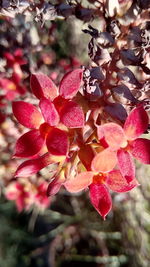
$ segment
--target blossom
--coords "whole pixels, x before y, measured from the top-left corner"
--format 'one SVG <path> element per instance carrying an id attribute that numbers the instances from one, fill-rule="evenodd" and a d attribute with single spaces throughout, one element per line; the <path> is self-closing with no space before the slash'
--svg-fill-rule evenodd
<path id="1" fill-rule="evenodd" d="M 79 158 L 87 170 L 75 175 L 71 175 L 66 178 L 64 177 L 56 177 L 50 184 L 47 191 L 49 195 L 56 194 L 63 184 L 67 190 L 72 193 L 78 192 L 89 187 L 91 203 L 104 219 L 112 207 L 112 202 L 109 190 L 120 193 L 129 191 L 139 185 L 135 177 L 135 167 L 132 159 L 132 155 L 144 163 L 149 164 L 150 162 L 150 140 L 143 138 L 138 138 L 141 134 L 145 132 L 148 126 L 148 117 L 143 107 L 141 105 L 133 109 L 126 120 L 123 128 L 119 125 L 115 123 L 107 123 L 98 127 L 97 131 L 98 133 L 98 138 L 101 145 L 98 153 L 94 152 L 90 144 L 84 145 L 82 150 L 81 148 L 78 154 Z"/>
<path id="2" fill-rule="evenodd" d="M 92 161 L 91 167 L 91 171 L 88 171 L 80 173 L 76 176 L 64 182 L 63 184 L 68 191 L 72 193 L 78 192 L 89 187 L 90 195 L 90 199 L 92 204 L 102 217 L 105 219 L 106 216 L 110 211 L 112 207 L 112 200 L 110 195 L 109 190 L 120 193 L 129 191 L 138 185 L 138 181 L 134 178 L 129 184 L 127 181 L 118 169 L 114 169 L 115 164 L 116 160 L 112 151 L 108 148 L 99 153 L 99 155 L 101 157 L 101 161 L 99 161 L 99 172 L 95 172 L 95 157 Z"/>
<path id="3" fill-rule="evenodd" d="M 27 62 L 23 57 L 23 50 L 19 48 L 15 50 L 13 54 L 9 52 L 5 52 L 4 55 L 5 59 L 6 58 L 8 66 L 11 67 L 13 67 L 15 64 L 22 65 L 26 64 Z"/>
<path id="4" fill-rule="evenodd" d="M 111 196 L 109 190 L 120 193 L 129 191 L 139 185 L 135 177 L 129 184 L 122 174 L 121 174 L 120 170 L 114 168 L 117 162 L 117 157 L 115 157 L 115 152 L 111 151 L 110 148 L 103 149 L 98 155 L 102 158 L 99 162 L 99 172 L 95 171 L 95 158 L 93 155 L 90 145 L 86 145 L 88 146 L 84 146 L 84 150 L 87 156 L 87 158 L 82 152 L 78 154 L 82 162 L 88 171 L 81 172 L 76 175 L 69 174 L 67 178 L 63 169 L 58 177 L 57 175 L 50 183 L 47 190 L 47 195 L 51 196 L 56 194 L 63 185 L 70 193 L 76 193 L 88 188 L 89 186 L 90 197 L 91 203 L 103 218 L 105 219 L 106 216 L 110 211 L 112 207 L 112 201 Z"/>
<path id="5" fill-rule="evenodd" d="M 84 113 L 78 104 L 71 99 L 75 96 L 80 86 L 82 78 L 82 69 L 77 69 L 65 75 L 60 83 L 59 91 L 55 84 L 54 84 L 50 78 L 43 74 L 35 74 L 31 76 L 31 87 L 34 94 L 40 101 L 39 104 L 40 112 L 37 107 L 29 103 L 22 101 L 17 101 L 12 104 L 13 112 L 18 121 L 24 126 L 31 129 L 31 130 L 19 138 L 17 142 L 14 156 L 24 158 L 28 158 L 38 156 L 37 158 L 22 163 L 19 167 L 16 173 L 17 176 L 21 176 L 30 175 L 37 172 L 42 168 L 55 161 L 58 162 L 58 161 L 67 157 L 69 149 L 69 139 L 68 128 L 82 128 L 84 124 Z M 49 153 L 42 155 L 42 151 L 45 147 Z"/>
<path id="6" fill-rule="evenodd" d="M 0 86 L 3 90 L 5 95 L 5 98 L 10 101 L 14 100 L 16 96 L 25 94 L 26 90 L 27 90 L 25 86 L 23 84 L 22 86 L 23 73 L 20 66 L 24 64 L 26 64 L 27 61 L 23 58 L 23 53 L 22 49 L 15 49 L 17 50 L 13 54 L 9 52 L 5 52 L 4 55 L 5 58 L 7 62 L 7 66 L 12 69 L 12 74 L 10 78 L 2 77 L 0 79 Z"/>
<path id="7" fill-rule="evenodd" d="M 26 91 L 26 87 L 21 84 L 19 79 L 19 82 L 14 79 L 14 77 L 13 75 L 10 79 L 6 78 L 0 78 L 0 87 L 3 89 L 4 93 L 4 98 L 10 101 L 14 100 L 19 94 L 21 95 L 25 93 Z"/>
<path id="8" fill-rule="evenodd" d="M 9 52 L 5 52 L 4 55 L 5 59 L 6 57 L 7 65 L 8 67 L 12 68 L 13 71 L 12 78 L 15 83 L 19 84 L 21 80 L 23 77 L 23 73 L 21 67 L 21 65 L 23 65 L 27 63 L 26 59 L 23 58 L 23 50 L 19 48 L 15 50 L 13 54 Z"/>
<path id="9" fill-rule="evenodd" d="M 39 209 L 43 209 L 47 208 L 50 204 L 50 198 L 46 197 L 47 182 L 42 180 L 39 180 L 37 184 L 33 183 L 32 183 L 28 180 L 20 179 L 22 180 L 17 181 L 13 181 L 8 184 L 5 189 L 5 195 L 8 200 L 14 200 L 18 211 L 20 212 L 24 210 L 28 210 L 34 205 L 38 207 Z"/>
<path id="10" fill-rule="evenodd" d="M 26 190 L 24 185 L 17 181 L 13 182 L 11 182 L 5 189 L 5 195 L 8 200 L 11 200 L 15 201 L 17 209 L 20 212 L 24 209 L 28 210 L 33 203 L 31 200 L 31 195 L 33 191 L 29 192 L 30 191 Z"/>
<path id="11" fill-rule="evenodd" d="M 140 104 L 139 106 L 132 110 L 125 122 L 123 128 L 119 125 L 115 123 L 107 123 L 103 125 L 97 127 L 97 131 L 99 142 L 105 147 L 109 147 L 112 152 L 112 157 L 117 157 L 117 162 L 120 169 L 121 173 L 127 180 L 129 183 L 135 176 L 135 167 L 133 162 L 132 157 L 134 157 L 140 161 L 145 164 L 150 164 L 150 140 L 143 138 L 139 138 L 141 134 L 142 134 L 147 130 L 148 126 L 148 116 L 146 112 Z M 99 164 L 101 160 L 101 154 L 98 153 L 95 157 L 93 161 L 93 168 L 95 171 L 99 171 Z"/>

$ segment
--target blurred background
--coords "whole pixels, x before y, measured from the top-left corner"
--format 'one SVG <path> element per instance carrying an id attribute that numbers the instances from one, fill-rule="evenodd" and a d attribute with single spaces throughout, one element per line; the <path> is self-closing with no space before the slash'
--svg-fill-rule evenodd
<path id="1" fill-rule="evenodd" d="M 18 138 L 26 130 L 17 123 L 12 114 L 11 104 L 13 100 L 24 100 L 36 104 L 36 100 L 31 93 L 29 83 L 30 73 L 40 71 L 48 75 L 57 85 L 65 72 L 81 66 L 89 64 L 88 49 L 89 36 L 81 30 L 87 28 L 89 17 L 83 20 L 80 12 L 77 13 L 79 20 L 75 17 L 62 18 L 61 16 L 51 21 L 39 16 L 34 20 L 22 14 L 13 12 L 6 5 L 5 14 L 0 15 L 0 132 L 0 183 L 1 187 L 0 210 L 0 267 L 43 267 L 84 266 L 117 267 L 122 266 L 148 267 L 150 262 L 150 167 L 136 163 L 138 181 L 141 185 L 129 193 L 113 194 L 113 210 L 104 221 L 90 204 L 88 192 L 74 195 L 69 194 L 63 188 L 57 195 L 50 199 L 45 198 L 45 188 L 39 185 L 47 185 L 49 177 L 49 168 L 40 171 L 37 176 L 21 181 L 21 185 L 16 185 L 13 175 L 20 161 L 12 158 L 15 143 Z M 24 195 L 20 196 L 20 191 L 25 194 L 27 186 L 29 191 L 35 189 L 37 198 L 34 206 L 28 207 L 29 203 L 24 202 Z M 97 20 L 91 23 L 96 26 L 100 29 L 101 23 Z"/>

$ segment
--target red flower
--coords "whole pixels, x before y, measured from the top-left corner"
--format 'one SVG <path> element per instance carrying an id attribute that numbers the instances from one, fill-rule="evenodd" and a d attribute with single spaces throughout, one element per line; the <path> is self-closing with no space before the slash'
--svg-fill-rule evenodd
<path id="1" fill-rule="evenodd" d="M 18 182 L 11 182 L 5 189 L 5 195 L 8 200 L 12 200 L 15 201 L 17 208 L 18 211 L 20 212 L 24 209 L 28 210 L 29 209 L 31 204 L 33 204 L 31 197 L 32 191 L 30 192 L 27 190 L 26 190 L 24 185 Z"/>
<path id="2" fill-rule="evenodd" d="M 32 157 L 39 154 L 45 144 L 49 153 L 50 154 L 46 154 L 39 158 L 27 161 L 20 165 L 16 173 L 17 176 L 31 175 L 54 161 L 54 156 L 59 157 L 56 161 L 60 161 L 60 156 L 64 158 L 68 155 L 69 147 L 68 128 L 81 128 L 84 124 L 84 115 L 82 110 L 78 104 L 70 99 L 75 96 L 80 86 L 82 77 L 82 70 L 78 69 L 65 75 L 60 83 L 59 96 L 58 95 L 58 90 L 54 83 L 45 74 L 35 74 L 31 76 L 31 88 L 36 97 L 40 99 L 39 105 L 41 112 L 33 105 L 23 101 L 18 101 L 13 103 L 13 112 L 18 121 L 23 125 L 31 129 L 31 130 L 20 137 L 16 144 L 15 157 Z"/>
<path id="3" fill-rule="evenodd" d="M 5 52 L 4 55 L 5 59 L 6 57 L 7 63 L 9 66 L 9 67 L 13 67 L 15 63 L 16 64 L 23 65 L 27 63 L 27 62 L 23 57 L 23 53 L 22 49 L 18 48 L 18 50 L 17 48 L 13 54 L 9 52 Z"/>
<path id="4" fill-rule="evenodd" d="M 86 189 L 89 185 L 91 203 L 104 219 L 111 209 L 112 207 L 112 202 L 110 194 L 109 189 L 116 192 L 125 192 L 129 191 L 138 185 L 138 181 L 134 178 L 129 184 L 119 170 L 113 170 L 114 167 L 117 161 L 117 159 L 114 152 L 107 148 L 98 154 L 101 159 L 98 166 L 99 168 L 99 172 L 95 172 L 95 157 L 93 160 L 91 166 L 91 171 L 83 172 L 72 178 L 63 183 L 65 187 L 68 191 L 73 193 L 78 192 L 84 189 Z"/>
<path id="5" fill-rule="evenodd" d="M 131 111 L 129 115 L 126 120 L 123 128 L 115 123 L 107 123 L 98 127 L 97 131 L 99 140 L 101 144 L 105 147 L 109 147 L 113 153 L 115 158 L 117 155 L 117 160 L 120 170 L 122 174 L 126 179 L 129 183 L 135 176 L 135 167 L 132 158 L 132 156 L 139 160 L 145 164 L 150 164 L 150 140 L 143 138 L 138 137 L 147 130 L 148 126 L 148 116 L 144 108 L 140 105 Z M 101 154 L 97 154 L 93 161 L 93 168 L 95 171 L 99 171 L 99 164 L 101 160 Z"/>
<path id="6" fill-rule="evenodd" d="M 50 203 L 50 197 L 49 199 L 46 195 L 47 183 L 46 181 L 38 181 L 38 184 L 34 184 L 29 181 L 30 180 L 25 180 L 21 179 L 21 180 L 13 182 L 10 183 L 5 189 L 5 195 L 8 200 L 14 200 L 18 211 L 20 212 L 25 209 L 25 210 L 29 210 L 33 205 L 36 205 L 39 209 L 43 209 L 48 207 Z"/>
<path id="7" fill-rule="evenodd" d="M 15 99 L 15 97 L 19 95 L 20 94 L 24 94 L 26 92 L 26 88 L 20 84 L 20 80 L 19 83 L 14 80 L 12 76 L 10 79 L 4 78 L 0 78 L 0 86 L 4 91 L 5 96 L 4 96 L 7 100 L 11 101 Z"/>
<path id="8" fill-rule="evenodd" d="M 6 58 L 8 67 L 12 68 L 12 75 L 9 79 L 7 78 L 0 78 L 0 86 L 3 90 L 5 94 L 5 98 L 11 101 L 15 99 L 16 96 L 24 94 L 26 91 L 26 87 L 22 85 L 23 73 L 20 66 L 27 63 L 25 59 L 23 59 L 23 53 L 21 49 L 17 49 L 14 53 L 14 54 L 7 52 L 4 53 L 4 57 Z"/>
<path id="9" fill-rule="evenodd" d="M 5 59 L 6 57 L 8 67 L 12 68 L 13 70 L 13 78 L 15 82 L 19 83 L 23 76 L 23 73 L 20 66 L 26 64 L 27 62 L 23 57 L 23 50 L 19 48 L 18 49 L 17 48 L 13 54 L 9 52 L 5 52 L 4 55 Z"/>

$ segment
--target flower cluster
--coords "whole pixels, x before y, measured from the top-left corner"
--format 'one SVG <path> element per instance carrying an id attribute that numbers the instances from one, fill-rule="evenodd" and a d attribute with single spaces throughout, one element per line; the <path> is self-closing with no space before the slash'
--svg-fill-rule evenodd
<path id="1" fill-rule="evenodd" d="M 93 123 L 93 116 L 86 115 L 90 112 L 92 115 L 96 109 L 101 106 L 92 104 L 92 113 L 91 110 L 91 102 L 83 96 L 82 83 L 83 69 L 77 69 L 66 74 L 62 79 L 60 83 L 59 90 L 50 78 L 43 74 L 32 74 L 31 79 L 31 88 L 33 93 L 39 100 L 39 109 L 35 106 L 29 103 L 22 101 L 17 101 L 13 103 L 13 111 L 14 115 L 21 124 L 31 130 L 19 138 L 16 144 L 14 156 L 22 158 L 29 158 L 20 165 L 16 172 L 15 177 L 27 177 L 36 173 L 48 165 L 52 166 L 55 165 L 55 170 L 47 189 L 47 195 L 53 195 L 57 193 L 62 185 L 71 193 L 76 193 L 89 187 L 91 203 L 104 219 L 112 207 L 112 200 L 109 190 L 117 192 L 127 192 L 139 185 L 135 176 L 135 166 L 132 158 L 134 157 L 145 164 L 150 164 L 150 140 L 143 138 L 138 138 L 148 129 L 148 116 L 141 103 L 130 112 L 123 126 L 113 122 L 105 122 L 98 125 Z"/>
<path id="2" fill-rule="evenodd" d="M 132 157 L 134 157 L 140 161 L 145 164 L 150 164 L 150 140 L 143 138 L 137 138 L 145 132 L 148 127 L 148 116 L 142 106 L 137 106 L 129 115 L 126 120 L 123 129 L 120 125 L 111 122 L 97 127 L 97 133 L 99 144 L 103 146 L 102 151 L 95 155 L 91 162 L 91 171 L 84 172 L 78 175 L 73 179 L 66 182 L 65 185 L 66 189 L 71 192 L 77 192 L 89 186 L 91 202 L 98 212 L 105 218 L 105 217 L 111 209 L 112 205 L 110 194 L 108 190 L 109 189 L 116 192 L 125 192 L 129 191 L 139 185 L 135 177 L 135 166 Z"/>
<path id="3" fill-rule="evenodd" d="M 10 68 L 11 76 L 9 77 L 0 77 L 0 86 L 3 90 L 5 94 L 5 98 L 10 101 L 14 100 L 16 96 L 20 95 L 25 94 L 26 90 L 26 88 L 22 83 L 23 76 L 23 72 L 21 68 L 21 66 L 27 63 L 27 62 L 23 57 L 23 53 L 22 49 L 19 49 L 19 48 L 15 50 L 13 54 L 9 52 L 5 52 L 3 55 L 6 61 L 6 66 L 9 70 Z"/>
<path id="4" fill-rule="evenodd" d="M 5 195 L 8 200 L 14 200 L 18 211 L 20 212 L 24 210 L 24 209 L 27 210 L 31 209 L 33 205 L 37 207 L 40 210 L 42 210 L 46 208 L 50 205 L 50 198 L 48 198 L 46 194 L 47 186 L 47 182 L 43 180 L 37 182 L 39 183 L 32 183 L 28 180 L 24 179 L 18 181 L 14 181 L 9 184 L 6 188 L 5 191 Z"/>
<path id="5" fill-rule="evenodd" d="M 31 158 L 33 159 L 23 162 L 16 171 L 16 176 L 22 177 L 33 174 L 39 171 L 39 170 L 52 163 L 63 162 L 68 158 L 69 150 L 71 134 L 68 129 L 81 128 L 84 126 L 84 114 L 80 106 L 76 102 L 71 100 L 79 89 L 82 77 L 82 69 L 77 69 L 64 76 L 60 84 L 59 91 L 50 78 L 43 74 L 33 74 L 31 78 L 31 87 L 34 94 L 40 101 L 39 103 L 40 111 L 33 105 L 23 101 L 17 101 L 13 103 L 13 112 L 18 121 L 23 125 L 33 130 L 31 130 L 20 137 L 16 144 L 16 150 L 14 156 L 25 158 Z"/>

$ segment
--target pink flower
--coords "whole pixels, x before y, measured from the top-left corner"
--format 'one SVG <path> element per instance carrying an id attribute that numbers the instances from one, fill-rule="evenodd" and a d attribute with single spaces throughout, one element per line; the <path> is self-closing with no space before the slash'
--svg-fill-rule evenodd
<path id="1" fill-rule="evenodd" d="M 5 98 L 10 101 L 14 100 L 19 94 L 21 95 L 25 93 L 26 92 L 26 88 L 20 84 L 20 80 L 19 83 L 14 80 L 12 76 L 10 79 L 6 78 L 0 78 L 0 87 L 3 89 L 4 93 L 4 98 Z"/>
<path id="2" fill-rule="evenodd" d="M 72 193 L 76 193 L 89 187 L 90 194 L 90 198 L 91 202 L 95 208 L 104 219 L 110 211 L 112 207 L 112 200 L 109 191 L 110 190 L 121 193 L 121 192 L 125 192 L 129 191 L 138 185 L 138 181 L 134 178 L 129 184 L 120 171 L 114 168 L 117 162 L 117 157 L 115 156 L 115 152 L 111 151 L 109 148 L 105 149 L 99 153 L 99 157 L 101 157 L 101 160 L 99 160 L 99 171 L 96 173 L 94 164 L 95 158 L 93 160 L 93 154 L 91 149 L 89 145 L 84 148 L 87 157 L 81 153 L 79 156 L 82 162 L 89 171 L 79 173 L 79 174 L 74 176 L 70 175 L 66 178 L 64 171 L 60 172 L 60 176 L 55 177 L 50 183 L 47 190 L 47 194 L 50 196 L 55 195 L 63 184 L 67 190 Z M 88 168 L 91 164 L 91 170 Z"/>
<path id="3" fill-rule="evenodd" d="M 42 148 L 46 145 L 48 153 L 38 158 L 27 161 L 20 165 L 16 173 L 16 176 L 24 176 L 33 174 L 54 161 L 54 157 L 57 157 L 56 163 L 62 156 L 63 160 L 67 157 L 69 149 L 69 145 L 68 128 L 82 128 L 84 124 L 84 115 L 82 110 L 78 104 L 71 100 L 76 94 L 80 86 L 82 78 L 82 69 L 77 69 L 64 76 L 60 84 L 59 91 L 59 97 L 57 88 L 50 78 L 43 74 L 35 74 L 31 76 L 31 88 L 36 97 L 40 99 L 39 105 L 41 112 L 32 104 L 22 101 L 13 102 L 13 112 L 18 121 L 23 125 L 31 129 L 31 130 L 20 137 L 16 144 L 16 150 L 14 156 L 23 158 L 36 156 L 41 152 Z"/>
<path id="4" fill-rule="evenodd" d="M 24 185 L 19 182 L 11 182 L 5 189 L 5 195 L 8 200 L 12 200 L 15 201 L 17 209 L 20 212 L 24 209 L 28 210 L 33 203 L 32 202 L 31 197 L 32 191 L 31 193 L 27 190 L 25 189 Z"/>
<path id="5" fill-rule="evenodd" d="M 125 192 L 129 191 L 138 185 L 138 183 L 135 177 L 135 167 L 132 159 L 132 155 L 146 164 L 150 164 L 150 140 L 142 138 L 138 138 L 141 134 L 145 132 L 148 126 L 148 116 L 142 106 L 137 106 L 129 115 L 124 125 L 124 128 L 115 123 L 107 123 L 98 127 L 98 139 L 103 147 L 101 151 L 95 155 L 93 150 L 90 145 L 85 145 L 78 154 L 81 161 L 88 171 L 80 173 L 76 176 L 67 178 L 67 180 L 56 177 L 50 184 L 47 191 L 50 196 L 57 193 L 61 185 L 64 185 L 69 192 L 78 192 L 89 187 L 90 193 L 90 198 L 93 205 L 103 218 L 108 214 L 112 207 L 112 202 L 109 189 L 116 192 Z M 115 169 L 118 165 L 120 170 Z"/>
<path id="6" fill-rule="evenodd" d="M 11 67 L 12 67 L 16 64 L 23 65 L 27 63 L 27 62 L 23 57 L 23 50 L 19 48 L 18 49 L 17 48 L 13 54 L 9 52 L 5 52 L 4 55 L 5 59 L 6 58 L 8 66 Z"/>
<path id="7" fill-rule="evenodd" d="M 120 169 L 121 173 L 126 179 L 129 183 L 135 176 L 135 167 L 133 162 L 132 157 L 134 157 L 140 161 L 145 164 L 150 164 L 150 140 L 143 138 L 139 138 L 141 134 L 142 134 L 147 130 L 148 126 L 148 116 L 144 108 L 140 105 L 131 111 L 129 115 L 126 120 L 123 128 L 119 125 L 115 123 L 107 123 L 98 127 L 97 131 L 99 142 L 105 147 L 109 147 L 113 153 L 115 158 L 117 156 L 117 162 Z M 97 154 L 93 161 L 93 168 L 95 171 L 99 171 L 99 164 L 101 160 L 101 154 Z"/>
<path id="8" fill-rule="evenodd" d="M 23 73 L 20 66 L 26 64 L 27 62 L 23 57 L 23 50 L 19 48 L 18 49 L 17 48 L 13 54 L 9 52 L 5 52 L 4 55 L 5 59 L 6 57 L 8 67 L 12 68 L 13 70 L 13 78 L 15 82 L 19 83 L 20 81 L 23 77 Z"/>
<path id="9" fill-rule="evenodd" d="M 0 78 L 0 86 L 3 90 L 5 95 L 5 98 L 11 101 L 15 99 L 16 96 L 24 94 L 26 91 L 27 90 L 25 86 L 22 85 L 23 73 L 20 66 L 27 63 L 25 59 L 23 59 L 23 54 L 22 49 L 16 49 L 16 50 L 13 55 L 9 52 L 5 52 L 4 55 L 5 59 L 6 57 L 8 67 L 11 68 L 12 68 L 12 76 L 9 78 Z"/>
<path id="10" fill-rule="evenodd" d="M 50 204 L 50 198 L 46 197 L 47 183 L 48 182 L 39 180 L 38 184 L 31 183 L 29 180 L 25 180 L 21 179 L 22 180 L 11 182 L 5 189 L 5 195 L 8 200 L 16 201 L 15 202 L 16 206 L 18 211 L 20 212 L 24 210 L 28 210 L 34 205 L 36 205 L 39 209 L 43 209 L 47 208 Z"/>
<path id="11" fill-rule="evenodd" d="M 90 198 L 91 202 L 95 208 L 104 219 L 110 211 L 112 207 L 112 200 L 109 191 L 110 190 L 121 193 L 121 192 L 125 192 L 129 191 L 138 185 L 138 181 L 134 178 L 129 184 L 119 170 L 113 170 L 117 160 L 115 156 L 114 152 L 108 148 L 103 150 L 103 151 L 99 153 L 99 159 L 101 156 L 101 160 L 99 160 L 99 172 L 95 172 L 95 157 L 93 160 L 91 166 L 91 171 L 83 172 L 74 177 L 67 180 L 63 184 L 68 191 L 72 193 L 78 192 L 89 187 L 90 193 Z"/>

